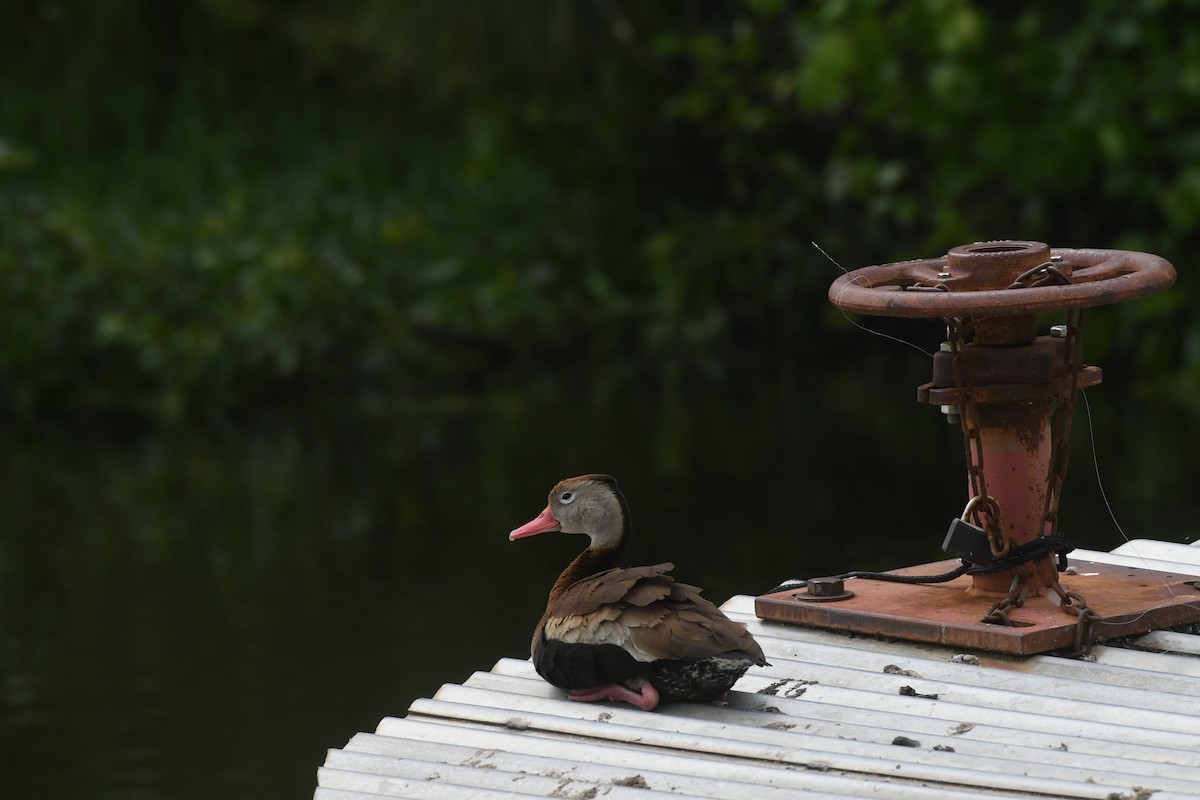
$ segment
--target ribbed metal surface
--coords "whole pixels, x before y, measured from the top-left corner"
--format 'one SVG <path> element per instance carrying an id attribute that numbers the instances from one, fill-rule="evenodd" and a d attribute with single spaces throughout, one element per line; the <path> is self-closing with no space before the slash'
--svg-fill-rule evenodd
<path id="1" fill-rule="evenodd" d="M 726 613 L 750 625 L 772 665 L 746 673 L 725 705 L 676 704 L 648 713 L 620 705 L 571 703 L 535 674 L 529 661 L 504 659 L 460 685 L 446 684 L 433 698 L 416 700 L 405 718 L 384 718 L 374 734 L 357 734 L 342 750 L 331 750 L 317 777 L 319 800 L 385 797 L 436 798 L 719 798 L 860 797 L 922 800 L 935 798 L 1042 797 L 1153 800 L 1200 796 L 1200 636 L 1157 631 L 1137 639 L 1136 649 L 1096 646 L 1087 662 L 1047 656 L 1022 658 L 960 653 L 938 646 L 850 637 L 830 632 L 760 622 L 753 615 L 753 597 L 737 596 L 725 603 Z M 1200 576 L 1200 547 L 1141 540 L 1109 553 L 1076 551 L 1078 559 L 1156 567 Z"/>

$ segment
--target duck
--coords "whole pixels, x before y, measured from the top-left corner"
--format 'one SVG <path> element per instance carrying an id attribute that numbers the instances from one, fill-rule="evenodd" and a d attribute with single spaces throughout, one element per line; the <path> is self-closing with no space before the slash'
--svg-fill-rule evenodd
<path id="1" fill-rule="evenodd" d="M 649 712 L 664 702 L 719 702 L 751 666 L 768 666 L 762 649 L 744 625 L 734 621 L 703 597 L 699 588 L 674 580 L 672 562 L 640 567 L 619 567 L 632 535 L 629 505 L 612 475 L 588 474 L 559 481 L 549 493 L 547 507 L 531 520 L 508 533 L 510 542 L 548 532 L 587 535 L 589 543 L 555 580 L 544 613 L 534 629 L 530 651 L 535 670 L 549 683 L 567 691 L 568 700 L 584 702 L 607 701 L 625 702 Z"/>

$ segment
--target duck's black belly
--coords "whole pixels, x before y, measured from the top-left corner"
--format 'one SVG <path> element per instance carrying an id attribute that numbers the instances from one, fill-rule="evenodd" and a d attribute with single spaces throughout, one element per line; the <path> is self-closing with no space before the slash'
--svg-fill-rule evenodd
<path id="1" fill-rule="evenodd" d="M 637 660 L 619 646 L 608 644 L 570 644 L 547 639 L 543 635 L 534 651 L 533 658 L 536 671 L 551 684 L 564 689 L 588 689 L 614 683 L 624 684 L 638 678 L 649 679 L 651 675 L 651 665 Z"/>
<path id="2" fill-rule="evenodd" d="M 733 652 L 696 660 L 665 660 L 642 662 L 635 659 L 625 650 L 615 645 L 569 644 L 547 639 L 543 636 L 535 649 L 533 661 L 537 672 L 551 684 L 567 690 L 592 688 L 610 684 L 635 685 L 639 679 L 650 682 L 658 691 L 663 702 L 678 701 L 710 702 L 721 698 L 756 660 L 743 652 Z"/>

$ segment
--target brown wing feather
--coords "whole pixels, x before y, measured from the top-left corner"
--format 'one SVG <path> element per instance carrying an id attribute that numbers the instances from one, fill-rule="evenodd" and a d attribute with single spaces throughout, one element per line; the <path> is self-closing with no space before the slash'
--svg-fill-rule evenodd
<path id="1" fill-rule="evenodd" d="M 660 659 L 698 659 L 733 651 L 743 651 L 765 664 L 762 651 L 743 625 L 732 621 L 702 595 L 697 587 L 677 582 L 667 573 L 674 565 L 665 563 L 646 567 L 608 570 L 572 584 L 548 609 L 535 637 L 535 643 L 544 624 L 548 635 L 567 641 L 620 644 L 641 660 Z"/>
<path id="2" fill-rule="evenodd" d="M 671 610 L 657 625 L 630 630 L 630 642 L 638 649 L 663 659 L 700 659 L 726 652 L 744 651 L 759 660 L 763 660 L 762 651 L 743 625 L 729 619 L 717 608 L 702 597 L 696 596 L 688 601 L 664 603 Z"/>
<path id="3" fill-rule="evenodd" d="M 674 565 L 669 562 L 656 565 L 633 568 L 616 568 L 607 570 L 573 583 L 554 603 L 551 610 L 554 616 L 587 615 L 606 605 L 630 602 L 626 596 L 635 591 L 639 599 L 646 590 L 639 588 L 638 583 L 661 576 L 673 569 Z M 648 585 L 655 585 L 652 580 Z M 644 603 L 633 603 L 640 606 Z M 668 576 L 667 581 L 673 582 Z"/>
<path id="4" fill-rule="evenodd" d="M 660 581 L 643 580 L 634 585 L 620 601 L 630 606 L 642 607 L 650 605 L 671 595 L 671 587 Z"/>

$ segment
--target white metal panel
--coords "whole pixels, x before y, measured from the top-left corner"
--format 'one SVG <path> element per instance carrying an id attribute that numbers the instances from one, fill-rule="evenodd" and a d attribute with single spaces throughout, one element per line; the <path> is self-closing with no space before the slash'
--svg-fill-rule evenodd
<path id="1" fill-rule="evenodd" d="M 1149 641 L 1143 642 L 1139 641 L 1134 648 L 1126 647 L 1095 646 L 1091 649 L 1090 657 L 1095 663 L 1105 666 L 1119 666 L 1135 676 L 1140 675 L 1144 676 L 1142 686 L 1149 686 L 1157 683 L 1160 674 L 1193 679 L 1200 679 L 1200 659 L 1171 652 L 1148 652 L 1154 649 Z"/>
<path id="2" fill-rule="evenodd" d="M 895 753 L 892 743 L 900 731 L 912 735 L 910 720 L 895 720 L 899 725 L 829 723 L 817 720 L 806 713 L 812 705 L 804 701 L 765 697 L 761 695 L 738 695 L 718 715 L 688 713 L 704 706 L 682 705 L 669 721 L 670 727 L 682 733 L 701 733 L 717 736 L 736 735 L 743 740 L 789 745 L 799 736 L 807 746 L 824 751 L 854 752 L 882 758 Z M 1038 763 L 1045 752 L 1014 737 L 1008 743 L 982 742 L 953 734 L 957 726 L 945 727 L 936 734 L 920 734 L 921 750 L 940 754 L 929 758 L 930 763 L 969 766 L 974 769 L 1001 769 L 1003 760 L 1014 762 L 1010 767 L 1032 776 L 1094 781 L 1106 775 L 1118 783 L 1117 774 L 1157 776 L 1160 786 L 1184 788 L 1182 781 L 1200 781 L 1200 769 L 1114 756 L 1102 757 L 1068 751 L 1056 756 L 1053 766 Z M 581 709 L 567 702 L 460 687 L 444 687 L 438 697 L 449 701 L 499 704 L 514 711 L 535 709 L 562 714 L 605 715 L 607 721 L 645 725 L 638 714 L 622 717 L 609 710 Z"/>
<path id="3" fill-rule="evenodd" d="M 385 786 L 398 785 L 406 787 L 412 781 L 420 781 L 424 787 L 445 785 L 503 792 L 518 797 L 553 797 L 598 796 L 602 790 L 608 800 L 664 800 L 668 798 L 707 798 L 712 796 L 678 792 L 661 792 L 642 785 L 635 781 L 623 785 L 620 779 L 597 781 L 563 771 L 558 774 L 543 775 L 523 769 L 503 769 L 494 762 L 487 768 L 479 768 L 483 762 L 461 765 L 449 763 L 444 759 L 431 761 L 418 759 L 408 752 L 403 760 L 376 755 L 333 750 L 327 759 L 325 768 L 338 771 L 337 779 L 347 785 L 371 789 L 382 777 Z M 752 792 L 754 787 L 742 785 L 742 792 Z"/>
<path id="4" fill-rule="evenodd" d="M 601 764 L 643 776 L 648 783 L 659 773 L 669 776 L 665 785 L 655 785 L 668 791 L 685 775 L 702 779 L 705 786 L 719 787 L 722 781 L 735 781 L 756 787 L 753 792 L 743 793 L 740 797 L 754 796 L 761 787 L 779 787 L 787 797 L 810 791 L 824 797 L 865 797 L 898 800 L 977 800 L 981 798 L 1013 798 L 1013 793 L 962 791 L 949 787 L 900 782 L 882 782 L 871 777 L 850 775 L 817 765 L 808 771 L 781 768 L 768 762 L 697 756 L 682 751 L 662 750 L 646 751 L 639 742 L 607 742 L 565 737 L 544 736 L 529 730 L 519 737 L 498 729 L 474 726 L 458 727 L 438 721 L 428 722 L 411 718 L 387 719 L 380 726 L 380 735 L 357 734 L 346 749 L 405 756 L 416 740 L 452 747 L 478 747 L 470 759 L 486 769 L 506 758 L 536 765 L 536 759 L 559 759 L 561 764 Z"/>
<path id="5" fill-rule="evenodd" d="M 1179 695 L 1190 696 L 1200 689 L 1200 682 L 1185 675 L 1132 674 L 1116 669 L 1097 669 L 1089 662 L 1090 669 L 1075 669 L 1073 675 L 1062 676 L 1008 669 L 1001 688 L 996 688 L 996 677 L 993 671 L 944 660 L 915 659 L 886 650 L 875 651 L 845 646 L 831 646 L 820 642 L 791 640 L 780 635 L 781 624 L 760 624 L 754 619 L 738 618 L 751 627 L 757 639 L 770 641 L 772 665 L 777 661 L 790 675 L 801 671 L 811 679 L 893 694 L 903 685 L 909 685 L 925 694 L 944 684 L 955 700 L 965 693 L 977 693 L 979 697 L 969 700 L 972 704 L 1009 706 L 1017 701 L 1016 694 L 1036 695 L 1039 699 L 1048 697 L 1069 700 L 1085 700 L 1089 707 L 1098 702 L 1107 702 L 1114 692 L 1104 690 L 1121 684 L 1121 704 L 1170 713 L 1178 709 Z M 916 677 L 904 673 L 916 673 Z"/>
<path id="6" fill-rule="evenodd" d="M 635 798 L 649 798 L 668 792 L 674 797 L 681 793 L 739 800 L 751 796 L 768 800 L 781 800 L 811 791 L 798 785 L 781 787 L 766 782 L 763 770 L 729 769 L 727 764 L 713 762 L 715 769 L 697 770 L 695 761 L 665 755 L 653 761 L 653 769 L 625 767 L 608 757 L 606 751 L 619 749 L 580 742 L 544 740 L 533 742 L 523 751 L 514 745 L 512 738 L 499 734 L 475 742 L 479 747 L 462 746 L 457 730 L 440 726 L 404 720 L 405 724 L 389 726 L 389 736 L 360 734 L 342 751 L 330 751 L 331 760 L 338 753 L 378 759 L 389 764 L 400 754 L 406 759 L 424 759 L 501 774 L 527 774 L 636 791 Z M 827 786 L 821 789 L 821 797 L 852 796 L 833 791 Z M 611 789 L 602 788 L 607 798 Z"/>
<path id="7" fill-rule="evenodd" d="M 982 770 L 988 777 L 988 787 L 1015 792 L 1042 792 L 1061 797 L 1105 797 L 1114 791 L 1126 790 L 1139 781 L 1107 772 L 1084 774 L 1060 768 L 1046 771 L 1045 764 L 991 763 L 918 747 L 897 747 L 839 739 L 833 748 L 828 743 L 801 736 L 771 737 L 751 728 L 715 730 L 711 727 L 696 731 L 676 717 L 656 713 L 638 720 L 639 724 L 624 724 L 551 714 L 545 712 L 419 699 L 409 710 L 414 714 L 509 727 L 517 732 L 533 731 L 619 742 L 636 742 L 642 746 L 683 751 L 711 756 L 761 760 L 787 767 L 833 769 L 845 772 L 872 775 L 884 780 L 893 777 L 963 786 L 976 785 Z"/>
<path id="8" fill-rule="evenodd" d="M 1088 721 L 1062 721 L 1049 717 L 1038 717 L 1032 726 L 1028 717 L 1018 712 L 990 710 L 917 698 L 878 696 L 867 696 L 852 690 L 791 682 L 777 688 L 777 696 L 730 694 L 730 704 L 738 708 L 762 705 L 784 708 L 795 701 L 787 696 L 803 689 L 802 699 L 807 705 L 796 714 L 805 718 L 795 729 L 807 732 L 815 725 L 872 725 L 891 729 L 925 741 L 925 737 L 944 735 L 1002 743 L 1029 740 L 1029 746 L 1041 749 L 1059 749 L 1108 757 L 1125 757 L 1148 761 L 1161 761 L 1194 767 L 1200 764 L 1200 738 L 1143 731 L 1136 727 L 1107 725 Z M 779 682 L 750 673 L 737 685 L 745 691 L 759 691 Z M 515 669 L 540 681 L 527 662 L 505 661 L 496 664 L 492 676 Z M 678 714 L 722 714 L 720 707 L 697 705 L 682 707 Z"/>
<path id="9" fill-rule="evenodd" d="M 1110 551 L 1115 554 L 1128 555 L 1173 563 L 1177 566 L 1186 565 L 1193 567 L 1200 567 L 1200 549 L 1194 546 L 1181 543 L 1141 539 L 1136 539 L 1127 542 Z"/>
<path id="10" fill-rule="evenodd" d="M 321 767 L 318 771 L 318 779 L 321 787 L 356 792 L 364 795 L 380 797 L 411 798 L 415 800 L 525 800 L 530 796 L 516 792 L 438 782 L 393 778 Z"/>
<path id="11" fill-rule="evenodd" d="M 1107 735 L 1112 739 L 1084 738 L 1064 730 L 1047 733 L 1024 730 L 1010 726 L 1020 721 L 1019 714 L 1004 721 L 993 715 L 968 712 L 962 716 L 925 714 L 906 714 L 882 710 L 872 703 L 858 702 L 851 705 L 835 705 L 820 701 L 815 694 L 806 694 L 809 687 L 790 683 L 777 688 L 778 697 L 740 693 L 730 694 L 729 709 L 740 710 L 755 706 L 778 707 L 785 711 L 796 702 L 786 693 L 806 689 L 801 698 L 807 705 L 794 715 L 804 717 L 802 724 L 788 719 L 774 723 L 778 728 L 844 738 L 863 735 L 860 728 L 890 731 L 889 742 L 896 730 L 904 730 L 927 746 L 948 745 L 962 752 L 971 742 L 1011 745 L 1018 742 L 1038 752 L 1053 750 L 1110 759 L 1131 759 L 1142 762 L 1166 764 L 1169 771 L 1176 766 L 1200 767 L 1200 751 L 1175 747 L 1151 746 L 1129 741 L 1129 728 L 1096 725 L 1091 728 L 1096 736 Z M 547 684 L 530 671 L 532 679 L 503 674 L 499 663 L 495 672 L 474 674 L 465 685 L 542 697 L 561 696 L 560 692 Z M 674 708 L 672 713 L 692 717 L 715 717 L 727 713 L 720 706 L 682 705 Z M 770 684 L 750 676 L 739 685 L 745 690 L 768 688 Z"/>
<path id="12" fill-rule="evenodd" d="M 506 721 L 522 729 L 509 734 L 507 748 L 519 740 L 533 740 L 539 744 L 545 738 L 559 741 L 586 740 L 590 747 L 609 746 L 635 751 L 641 763 L 655 765 L 666 752 L 689 758 L 694 762 L 714 763 L 723 776 L 730 764 L 739 762 L 766 764 L 782 775 L 802 775 L 806 784 L 811 780 L 810 775 L 842 775 L 853 796 L 913 796 L 889 794 L 891 787 L 871 788 L 876 783 L 899 779 L 938 785 L 936 792 L 924 795 L 939 798 L 953 795 L 953 788 L 968 786 L 966 779 L 978 784 L 978 777 L 958 770 L 907 764 L 904 758 L 882 760 L 775 745 L 731 739 L 718 739 L 690 733 L 663 732 L 569 720 L 524 712 L 516 716 L 505 710 L 490 710 L 421 700 L 421 711 L 450 715 L 440 718 L 449 723 L 468 721 L 475 723 Z M 1025 796 L 1035 790 L 1069 798 L 1106 798 L 1115 788 L 1096 783 L 1076 783 L 1065 781 L 1042 781 L 1019 774 L 1006 776 L 1000 787 L 988 782 L 984 787 L 997 796 Z M 379 727 L 379 734 L 390 735 L 396 731 L 386 720 Z M 906 752 L 911 748 L 895 747 L 896 752 Z"/>
<path id="13" fill-rule="evenodd" d="M 1167 631 L 1154 631 L 1136 638 L 1129 643 L 1132 648 L 1162 653 L 1177 654 L 1189 656 L 1200 656 L 1200 636 Z"/>
<path id="14" fill-rule="evenodd" d="M 1187 562 L 1179 562 L 1169 561 L 1127 553 L 1109 553 L 1077 549 L 1069 557 L 1069 563 L 1075 565 L 1090 561 L 1107 564 L 1139 568 L 1167 574 L 1175 574 L 1200 577 L 1200 565 Z"/>
<path id="15" fill-rule="evenodd" d="M 672 704 L 650 713 L 617 704 L 575 704 L 537 676 L 528 660 L 504 659 L 460 685 L 445 685 L 434 698 L 415 701 L 404 719 L 383 719 L 375 734 L 357 734 L 343 750 L 332 750 L 318 774 L 317 800 L 363 800 L 380 797 L 446 798 L 611 797 L 615 800 L 656 797 L 777 798 L 800 796 L 967 800 L 982 797 L 1062 797 L 1173 800 L 1200 795 L 1200 635 L 1159 631 L 1133 640 L 1131 649 L 1098 645 L 1092 662 L 1041 656 L 1022 658 L 974 652 L 972 664 L 955 662 L 956 650 L 929 644 L 888 641 L 758 621 L 753 615 L 753 597 L 737 595 L 724 605 L 726 612 L 751 626 L 772 666 L 749 670 L 725 704 Z M 1200 551 L 1191 546 L 1138 540 L 1112 554 L 1076 550 L 1072 560 L 1122 564 L 1177 574 L 1200 574 Z"/>
<path id="16" fill-rule="evenodd" d="M 378 795 L 334 789 L 324 786 L 319 786 L 314 793 L 314 800 L 377 800 Z M 318 769 L 318 780 L 321 776 L 321 771 Z"/>

